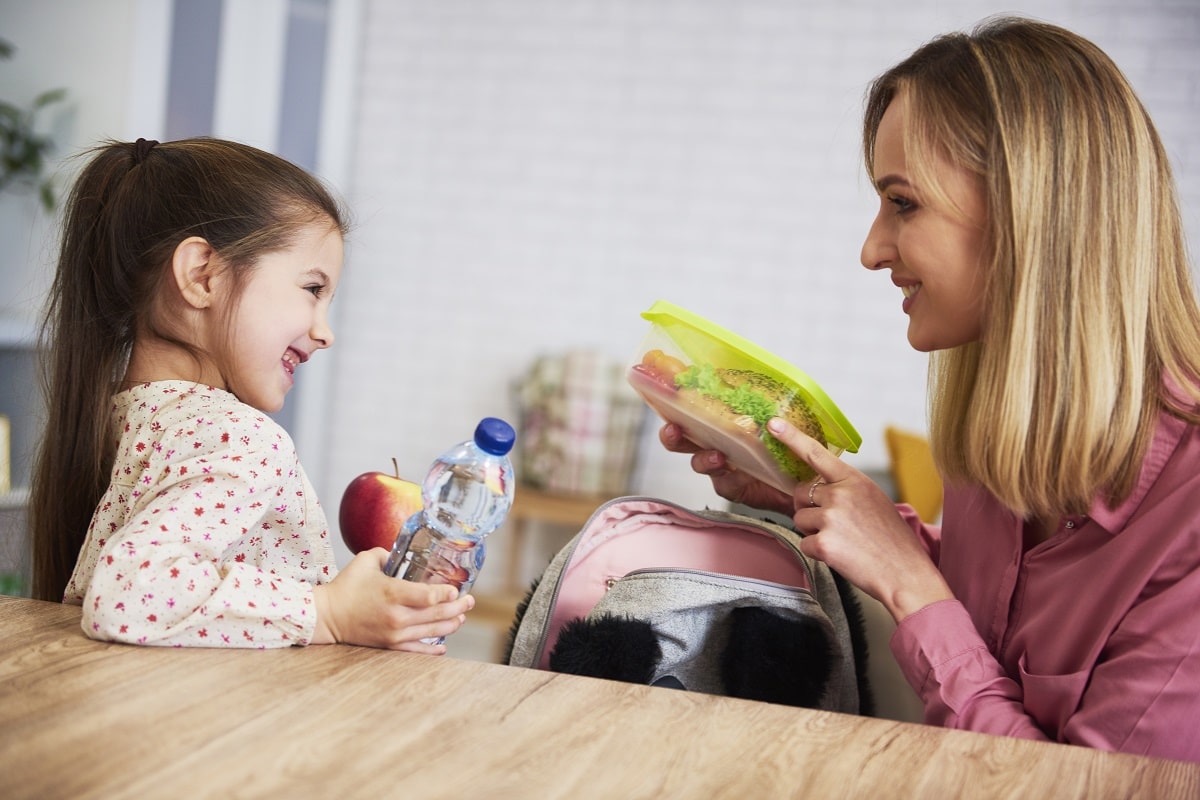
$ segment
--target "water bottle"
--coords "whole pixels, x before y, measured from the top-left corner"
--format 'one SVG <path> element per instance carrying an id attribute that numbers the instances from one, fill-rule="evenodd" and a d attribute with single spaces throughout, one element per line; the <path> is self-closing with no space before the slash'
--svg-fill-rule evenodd
<path id="1" fill-rule="evenodd" d="M 515 441 L 515 431 L 502 419 L 488 417 L 479 422 L 472 439 L 455 446 L 435 460 L 422 485 L 423 509 L 408 518 L 396 539 L 384 571 L 391 576 L 424 583 L 446 583 L 458 587 L 460 597 L 470 591 L 485 559 L 485 537 L 501 525 L 511 506 L 514 492 L 514 472 L 508 455 Z"/>

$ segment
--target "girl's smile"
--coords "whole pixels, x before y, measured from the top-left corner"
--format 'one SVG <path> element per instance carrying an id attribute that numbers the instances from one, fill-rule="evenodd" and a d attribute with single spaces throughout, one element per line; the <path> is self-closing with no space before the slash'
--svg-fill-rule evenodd
<path id="1" fill-rule="evenodd" d="M 294 375 L 296 367 L 306 362 L 309 356 L 290 347 L 284 354 L 282 360 L 285 371 L 290 375 Z"/>

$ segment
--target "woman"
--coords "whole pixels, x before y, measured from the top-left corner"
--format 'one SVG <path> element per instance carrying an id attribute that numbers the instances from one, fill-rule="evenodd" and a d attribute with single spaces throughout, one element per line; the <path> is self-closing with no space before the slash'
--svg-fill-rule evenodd
<path id="1" fill-rule="evenodd" d="M 781 420 L 771 422 L 775 435 L 815 468 L 819 477 L 786 496 L 727 466 L 723 455 L 692 446 L 672 424 L 660 433 L 667 449 L 694 453 L 692 463 L 726 499 L 789 514 L 805 537 L 804 548 L 881 602 L 898 622 L 891 646 L 899 665 L 924 703 L 926 722 L 950 727 L 1200 762 L 1200 626 L 1193 614 L 1200 600 L 1200 320 L 1167 156 L 1149 118 L 1118 68 L 1095 45 L 1059 27 L 1009 17 L 984 23 L 972 33 L 941 36 L 877 79 L 869 90 L 864 125 L 864 159 L 881 204 L 861 252 L 865 268 L 887 272 L 902 292 L 911 346 L 930 353 L 930 437 L 946 489 L 942 526 L 927 526 L 906 506 L 896 507 L 872 481 Z"/>

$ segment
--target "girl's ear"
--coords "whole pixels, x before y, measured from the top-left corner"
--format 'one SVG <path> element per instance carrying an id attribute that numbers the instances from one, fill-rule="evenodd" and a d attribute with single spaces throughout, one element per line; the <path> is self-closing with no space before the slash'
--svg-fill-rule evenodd
<path id="1" fill-rule="evenodd" d="M 172 270 L 175 281 L 181 295 L 188 304 L 197 309 L 207 308 L 213 304 L 217 287 L 218 267 L 215 257 L 215 250 L 204 238 L 193 236 L 182 241 L 176 248 L 172 257 Z"/>

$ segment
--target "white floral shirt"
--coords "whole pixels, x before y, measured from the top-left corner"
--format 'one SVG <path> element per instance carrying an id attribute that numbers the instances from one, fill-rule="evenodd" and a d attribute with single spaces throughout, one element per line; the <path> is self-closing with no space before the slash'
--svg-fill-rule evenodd
<path id="1" fill-rule="evenodd" d="M 143 384 L 114 396 L 113 420 L 120 437 L 110 485 L 98 505 L 63 600 L 83 607 L 83 631 L 92 638 L 152 645 L 264 648 L 308 644 L 316 628 L 313 585 L 330 581 L 337 573 L 325 515 L 301 466 L 290 437 L 275 421 L 225 391 L 184 381 L 162 381 Z"/>

